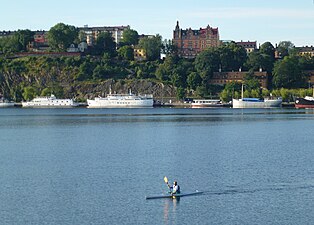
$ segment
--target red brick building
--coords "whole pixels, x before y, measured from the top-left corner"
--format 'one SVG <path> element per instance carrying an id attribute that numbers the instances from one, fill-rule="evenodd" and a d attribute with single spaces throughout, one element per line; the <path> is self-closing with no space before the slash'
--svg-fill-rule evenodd
<path id="1" fill-rule="evenodd" d="M 216 47 L 220 45 L 219 34 L 218 28 L 213 28 L 208 25 L 206 28 L 201 28 L 198 30 L 192 30 L 191 28 L 184 30 L 179 28 L 179 22 L 177 22 L 177 24 L 173 33 L 173 40 L 174 44 L 178 47 L 178 51 L 180 56 L 186 58 L 195 58 L 196 55 L 203 50 L 209 47 Z"/>

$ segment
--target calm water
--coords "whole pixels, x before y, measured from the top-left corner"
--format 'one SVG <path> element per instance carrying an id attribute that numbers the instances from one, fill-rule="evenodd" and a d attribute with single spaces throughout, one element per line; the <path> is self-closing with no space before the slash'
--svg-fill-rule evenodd
<path id="1" fill-rule="evenodd" d="M 274 109 L 256 110 L 226 109 L 157 109 L 0 109 L 0 224 L 181 224 L 314 224 L 314 136 L 314 110 Z M 163 181 L 165 174 L 170 180 L 177 179 L 184 193 L 196 190 L 205 191 L 203 195 L 183 198 L 176 200 L 167 199 L 145 200 L 145 195 L 157 195 L 167 192 L 167 187 Z"/>

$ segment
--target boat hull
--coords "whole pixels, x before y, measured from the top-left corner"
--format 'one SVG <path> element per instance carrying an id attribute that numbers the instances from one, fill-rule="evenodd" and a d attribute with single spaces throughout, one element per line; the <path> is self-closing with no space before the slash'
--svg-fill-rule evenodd
<path id="1" fill-rule="evenodd" d="M 233 104 L 233 108 L 267 108 L 280 107 L 282 103 L 282 99 L 280 98 L 276 99 L 267 99 L 259 101 L 246 101 L 242 99 L 233 99 L 232 104 Z"/>
<path id="2" fill-rule="evenodd" d="M 314 100 L 308 100 L 304 98 L 297 98 L 295 102 L 295 108 L 314 108 Z"/>
<path id="3" fill-rule="evenodd" d="M 217 99 L 196 99 L 192 101 L 191 106 L 193 108 L 213 108 L 222 107 L 226 107 L 230 106 L 230 104 L 226 104 L 221 102 L 221 100 Z"/>
<path id="4" fill-rule="evenodd" d="M 72 100 L 74 99 L 58 99 L 52 94 L 51 96 L 47 96 L 37 97 L 30 101 L 26 102 L 22 102 L 22 107 L 37 108 L 61 108 L 76 107 L 80 105 Z"/>
<path id="5" fill-rule="evenodd" d="M 13 102 L 0 102 L 0 108 L 4 108 L 13 107 L 15 106 L 15 103 Z"/>
<path id="6" fill-rule="evenodd" d="M 90 99 L 87 100 L 88 108 L 142 108 L 153 107 L 153 103 L 154 103 L 152 98 L 146 99 L 136 98 L 132 99 L 131 97 L 130 99 L 124 98 L 119 99 L 101 98 L 95 98 L 94 100 L 90 100 Z"/>
<path id="7" fill-rule="evenodd" d="M 171 198 L 175 198 L 188 196 L 199 195 L 203 194 L 205 192 L 201 192 L 198 191 L 190 193 L 175 194 L 173 195 L 169 194 L 165 195 L 153 196 L 146 196 L 146 198 L 147 200 L 154 199 Z"/>

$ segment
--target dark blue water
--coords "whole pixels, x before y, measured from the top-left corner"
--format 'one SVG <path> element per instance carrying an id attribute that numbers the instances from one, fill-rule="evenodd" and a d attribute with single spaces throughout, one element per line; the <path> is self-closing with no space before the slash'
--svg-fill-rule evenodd
<path id="1" fill-rule="evenodd" d="M 0 224 L 250 224 L 313 224 L 314 218 L 314 136 L 314 110 L 274 109 L 257 110 L 225 109 L 157 109 L 0 109 Z M 165 175 L 170 180 L 177 179 L 183 193 L 198 190 L 206 192 L 199 196 L 184 197 L 178 200 L 167 199 L 145 200 L 145 195 L 157 195 L 167 192 L 167 187 L 163 181 Z"/>

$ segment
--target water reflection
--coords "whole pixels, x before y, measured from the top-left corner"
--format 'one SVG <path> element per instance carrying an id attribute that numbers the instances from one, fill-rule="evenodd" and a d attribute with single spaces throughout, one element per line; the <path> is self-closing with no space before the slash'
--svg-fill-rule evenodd
<path id="1" fill-rule="evenodd" d="M 175 197 L 177 198 L 165 199 L 164 204 L 164 224 L 172 224 L 173 221 L 176 221 L 176 212 L 177 208 L 179 205 L 180 201 L 180 197 Z"/>

